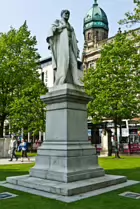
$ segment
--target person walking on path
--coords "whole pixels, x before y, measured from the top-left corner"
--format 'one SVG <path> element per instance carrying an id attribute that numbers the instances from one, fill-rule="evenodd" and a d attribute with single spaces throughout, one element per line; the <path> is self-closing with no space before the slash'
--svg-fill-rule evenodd
<path id="1" fill-rule="evenodd" d="M 11 159 L 8 161 L 12 161 L 14 156 L 16 159 L 17 161 L 18 159 L 18 158 L 16 154 L 17 145 L 17 141 L 15 137 L 14 136 L 10 143 L 9 152 L 11 155 Z"/>
<path id="2" fill-rule="evenodd" d="M 28 148 L 27 143 L 25 139 L 23 139 L 21 144 L 19 146 L 19 151 L 22 151 L 22 157 L 21 162 L 23 162 L 23 158 L 25 157 L 29 159 L 27 160 L 30 161 L 30 159 L 27 154 L 27 152 Z"/>

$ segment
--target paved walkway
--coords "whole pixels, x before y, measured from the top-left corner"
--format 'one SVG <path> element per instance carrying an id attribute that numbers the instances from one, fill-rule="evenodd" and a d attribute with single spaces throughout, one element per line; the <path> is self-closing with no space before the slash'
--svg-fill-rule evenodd
<path id="1" fill-rule="evenodd" d="M 7 159 L 0 159 L 0 165 L 4 165 L 17 164 L 29 164 L 35 162 L 35 157 L 31 157 L 30 159 L 30 163 L 28 160 L 29 159 L 24 159 L 24 162 L 21 162 L 21 158 L 17 159 L 19 160 L 17 162 L 14 158 L 13 161 L 9 161 L 9 159 L 5 158 Z"/>
<path id="2" fill-rule="evenodd" d="M 35 161 L 35 157 L 30 157 L 30 161 L 29 163 L 28 159 L 25 158 L 23 163 L 22 161 L 21 163 L 21 158 L 17 159 L 19 160 L 17 162 L 14 158 L 12 162 L 8 160 L 10 159 L 8 158 L 4 158 L 0 159 L 0 165 L 4 165 L 17 164 L 28 164 L 36 162 Z M 100 158 L 101 157 L 107 157 L 105 156 L 99 155 L 98 157 Z"/>

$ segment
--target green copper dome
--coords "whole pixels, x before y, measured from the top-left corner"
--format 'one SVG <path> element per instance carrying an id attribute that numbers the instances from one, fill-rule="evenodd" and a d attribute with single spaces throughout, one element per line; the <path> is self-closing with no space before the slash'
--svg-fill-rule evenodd
<path id="1" fill-rule="evenodd" d="M 84 33 L 87 29 L 88 30 L 92 28 L 102 28 L 108 31 L 109 29 L 107 16 L 105 12 L 98 6 L 97 0 L 94 0 L 94 3 L 92 7 L 88 12 L 86 15 L 86 17 L 84 19 Z"/>

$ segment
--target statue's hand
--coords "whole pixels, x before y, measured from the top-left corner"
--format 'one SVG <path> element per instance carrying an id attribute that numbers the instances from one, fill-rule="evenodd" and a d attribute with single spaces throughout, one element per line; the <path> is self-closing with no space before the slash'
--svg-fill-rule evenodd
<path id="1" fill-rule="evenodd" d="M 67 28 L 68 27 L 64 24 L 60 27 L 63 29 Z"/>
<path id="2" fill-rule="evenodd" d="M 66 26 L 64 25 L 60 26 L 57 26 L 56 28 L 56 26 L 52 28 L 52 29 L 54 33 L 60 32 L 64 31 L 62 30 L 66 28 Z"/>
<path id="3" fill-rule="evenodd" d="M 64 29 L 68 27 L 65 25 L 63 25 L 58 28 L 62 31 Z"/>
<path id="4" fill-rule="evenodd" d="M 58 33 L 56 32 L 61 33 L 63 30 L 64 29 L 68 27 L 64 24 L 60 24 L 60 22 L 61 21 L 57 20 L 56 19 L 55 24 L 54 23 L 52 29 L 54 33 Z"/>

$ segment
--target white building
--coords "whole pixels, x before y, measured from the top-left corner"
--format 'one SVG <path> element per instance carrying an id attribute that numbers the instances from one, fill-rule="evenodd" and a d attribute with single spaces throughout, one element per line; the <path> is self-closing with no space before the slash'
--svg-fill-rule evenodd
<path id="1" fill-rule="evenodd" d="M 52 87 L 54 83 L 54 75 L 55 73 L 52 67 L 52 58 L 50 57 L 43 59 L 40 61 L 40 65 L 41 67 L 38 71 L 40 75 L 40 78 L 45 84 L 48 88 Z M 83 76 L 83 71 L 82 62 L 79 60 L 78 59 L 77 65 L 79 78 L 82 78 Z"/>

